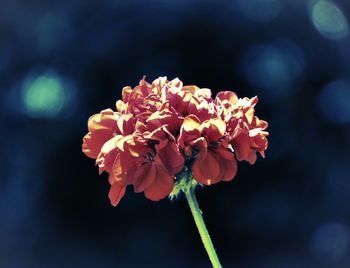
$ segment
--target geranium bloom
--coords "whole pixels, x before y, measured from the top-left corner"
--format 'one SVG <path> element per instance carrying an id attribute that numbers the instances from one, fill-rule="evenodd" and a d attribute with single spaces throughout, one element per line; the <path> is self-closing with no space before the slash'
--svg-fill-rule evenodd
<path id="1" fill-rule="evenodd" d="M 144 77 L 136 88 L 124 87 L 122 91 L 122 100 L 116 101 L 116 111 L 109 109 L 104 110 L 90 118 L 88 122 L 88 131 L 83 140 L 82 150 L 87 156 L 96 160 L 100 173 L 105 172 L 109 173 L 109 182 L 111 186 L 109 196 L 111 203 L 115 206 L 125 194 L 125 190 L 128 185 L 132 185 L 135 192 L 143 192 L 147 198 L 157 201 L 168 196 L 184 172 L 190 172 L 194 179 L 200 184 L 209 185 L 223 181 L 231 181 L 237 173 L 237 160 L 244 160 L 252 164 L 256 162 L 258 151 L 264 158 L 264 152 L 267 148 L 267 138 L 268 134 L 265 130 L 269 124 L 254 115 L 258 97 L 239 99 L 236 94 L 229 91 L 219 92 L 214 100 L 209 89 L 192 86 L 184 86 L 178 78 L 168 82 L 167 77 L 161 77 L 149 84 Z"/>

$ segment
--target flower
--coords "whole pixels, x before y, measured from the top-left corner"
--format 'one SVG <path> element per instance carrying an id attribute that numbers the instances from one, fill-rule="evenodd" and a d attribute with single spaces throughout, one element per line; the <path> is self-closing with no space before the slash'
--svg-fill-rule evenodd
<path id="1" fill-rule="evenodd" d="M 83 139 L 82 151 L 89 157 L 96 159 L 96 164 L 99 168 L 99 173 L 105 172 L 109 174 L 108 180 L 110 184 L 109 199 L 115 207 L 124 195 L 128 185 L 132 185 L 135 192 L 143 192 L 147 198 L 156 201 L 167 197 L 172 191 L 175 184 L 181 180 L 184 172 L 189 172 L 198 183 L 205 185 L 209 185 L 224 181 L 231 181 L 237 174 L 237 161 L 245 160 L 254 165 L 257 151 L 263 156 L 268 144 L 266 129 L 268 125 L 266 121 L 261 120 L 255 116 L 255 106 L 258 101 L 257 97 L 240 99 L 235 93 L 228 91 L 219 92 L 214 100 L 210 89 L 193 86 L 186 86 L 177 78 L 170 81 L 165 77 L 160 77 L 151 83 L 147 82 L 144 77 L 136 87 L 124 87 L 122 91 L 122 100 L 116 101 L 116 111 L 109 109 L 104 110 L 88 119 L 88 132 Z"/>

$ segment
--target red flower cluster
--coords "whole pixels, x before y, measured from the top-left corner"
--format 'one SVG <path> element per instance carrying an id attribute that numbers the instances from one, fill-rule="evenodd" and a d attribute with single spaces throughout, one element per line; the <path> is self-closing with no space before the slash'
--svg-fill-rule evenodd
<path id="1" fill-rule="evenodd" d="M 234 92 L 227 91 L 219 92 L 215 99 L 211 99 L 211 90 L 194 86 L 184 86 L 178 78 L 168 82 L 167 77 L 160 77 L 150 84 L 143 79 L 136 88 L 124 87 L 122 93 L 122 100 L 118 100 L 116 104 L 117 111 L 106 109 L 88 119 L 88 131 L 83 140 L 82 150 L 87 156 L 96 159 L 100 174 L 105 170 L 109 175 L 109 182 L 111 186 L 109 195 L 112 205 L 117 205 L 125 193 L 126 185 L 133 185 L 135 192 L 143 192 L 147 198 L 156 201 L 166 197 L 172 192 L 177 175 L 184 169 L 191 170 L 194 178 L 198 183 L 209 185 L 222 181 L 229 181 L 235 177 L 237 170 L 236 160 L 246 160 L 251 164 L 255 163 L 257 151 L 263 156 L 268 144 L 267 139 L 268 132 L 264 131 L 268 126 L 267 122 L 258 119 L 254 114 L 254 107 L 258 101 L 257 97 L 239 99 Z"/>

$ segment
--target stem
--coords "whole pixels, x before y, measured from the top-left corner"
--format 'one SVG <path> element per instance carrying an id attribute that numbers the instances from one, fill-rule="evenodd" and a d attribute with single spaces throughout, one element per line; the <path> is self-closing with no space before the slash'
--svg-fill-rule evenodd
<path id="1" fill-rule="evenodd" d="M 216 268 L 220 268 L 222 267 L 220 263 L 214 247 L 207 229 L 203 219 L 201 210 L 200 210 L 195 194 L 194 189 L 190 182 L 190 186 L 185 188 L 184 190 L 189 206 L 196 224 L 197 228 L 199 232 L 203 243 L 208 255 L 213 267 Z"/>

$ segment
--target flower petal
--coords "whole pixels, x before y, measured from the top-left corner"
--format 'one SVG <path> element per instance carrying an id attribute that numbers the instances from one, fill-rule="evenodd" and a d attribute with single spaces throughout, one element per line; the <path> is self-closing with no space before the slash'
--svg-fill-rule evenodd
<path id="1" fill-rule="evenodd" d="M 200 158 L 197 158 L 194 163 L 192 169 L 193 176 L 199 183 L 207 185 L 210 185 L 219 181 L 220 179 L 220 164 L 217 160 L 217 159 L 213 154 L 213 152 L 209 151 L 204 159 Z"/>
<path id="2" fill-rule="evenodd" d="M 140 166 L 136 169 L 134 174 L 133 177 L 134 191 L 137 192 L 141 192 L 145 190 L 147 188 L 155 181 L 157 175 L 157 171 L 156 167 L 153 163 L 149 162 L 150 163 L 145 163 Z"/>
<path id="3" fill-rule="evenodd" d="M 112 205 L 115 206 L 117 206 L 121 199 L 125 194 L 126 188 L 127 187 L 117 182 L 116 182 L 111 185 L 111 187 L 108 196 Z"/>
<path id="4" fill-rule="evenodd" d="M 160 148 L 161 143 L 159 146 L 156 146 L 156 150 L 158 149 L 156 160 L 160 159 L 162 164 L 169 172 L 170 173 L 175 175 L 177 173 L 181 171 L 184 165 L 184 158 L 180 152 L 179 149 L 178 145 L 174 142 L 166 142 L 166 145 L 163 145 L 163 148 Z"/>
<path id="5" fill-rule="evenodd" d="M 229 181 L 233 179 L 236 175 L 237 171 L 237 162 L 232 152 L 224 148 L 217 148 L 211 150 L 215 153 L 215 156 L 220 164 L 220 174 L 219 179 L 225 181 Z"/>
<path id="6" fill-rule="evenodd" d="M 233 141 L 233 145 L 237 159 L 240 161 L 245 160 L 247 159 L 250 151 L 250 145 L 249 136 L 244 134 L 239 134 Z"/>
<path id="7" fill-rule="evenodd" d="M 201 136 L 200 125 L 200 120 L 194 115 L 190 115 L 186 117 L 185 118 L 182 125 L 178 139 L 178 143 L 180 147 L 180 148 L 184 148 L 187 145 L 192 141 L 197 139 Z"/>
<path id="8" fill-rule="evenodd" d="M 111 109 L 107 109 L 102 111 L 98 114 L 91 116 L 88 121 L 88 125 L 89 133 L 84 136 L 83 141 L 82 150 L 84 154 L 91 158 L 96 159 L 102 147 L 109 139 L 113 138 L 116 127 L 116 122 L 117 118 L 115 113 Z"/>
<path id="9" fill-rule="evenodd" d="M 169 175 L 169 173 L 161 166 L 157 166 L 157 174 L 154 181 L 153 182 L 144 192 L 146 197 L 151 200 L 156 201 L 158 201 L 166 197 L 171 193 L 174 186 L 174 181 L 173 176 Z"/>
<path id="10" fill-rule="evenodd" d="M 236 94 L 234 92 L 228 91 L 220 91 L 216 96 L 215 102 L 217 103 L 217 102 L 221 103 L 225 100 L 229 102 L 229 103 L 234 105 L 238 102 L 238 98 Z"/>
<path id="11" fill-rule="evenodd" d="M 222 120 L 218 118 L 213 119 L 207 120 L 202 123 L 201 128 L 202 134 L 203 134 L 208 138 L 209 142 L 216 142 L 221 138 L 222 138 L 225 133 L 226 127 L 226 123 Z"/>
<path id="12" fill-rule="evenodd" d="M 135 122 L 136 120 L 132 114 L 123 114 L 118 118 L 117 123 L 118 127 L 120 132 L 124 135 L 129 135 L 133 133 L 135 129 Z"/>
<path id="13" fill-rule="evenodd" d="M 189 132 L 200 129 L 200 120 L 194 115 L 188 115 L 190 116 L 186 116 L 183 122 L 183 127 L 184 131 Z"/>

